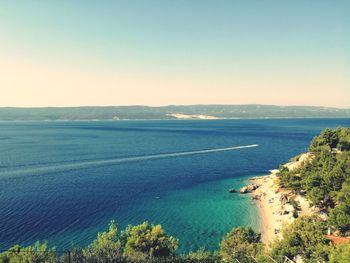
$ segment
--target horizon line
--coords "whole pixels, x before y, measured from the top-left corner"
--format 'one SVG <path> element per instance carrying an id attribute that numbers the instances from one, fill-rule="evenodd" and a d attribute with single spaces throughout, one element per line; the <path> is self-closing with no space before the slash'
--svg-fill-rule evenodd
<path id="1" fill-rule="evenodd" d="M 312 105 L 308 105 L 284 104 L 265 104 L 253 103 L 239 104 L 215 103 L 211 104 L 199 103 L 193 104 L 172 104 L 156 105 L 136 104 L 114 105 L 83 105 L 61 106 L 6 106 L 0 106 L 0 109 L 7 108 L 30 109 L 30 108 L 34 109 L 57 108 L 87 108 L 92 107 L 96 108 L 121 107 L 141 107 L 158 108 L 174 106 L 176 107 L 189 106 L 265 106 L 288 107 L 307 107 L 318 108 L 337 109 L 350 110 L 350 106 L 346 107 L 334 106 Z"/>

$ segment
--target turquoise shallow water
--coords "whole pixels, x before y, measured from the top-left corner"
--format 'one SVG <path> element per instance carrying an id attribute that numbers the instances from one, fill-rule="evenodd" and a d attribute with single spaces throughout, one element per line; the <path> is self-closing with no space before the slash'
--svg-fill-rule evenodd
<path id="1" fill-rule="evenodd" d="M 181 228 L 187 235 L 198 237 L 190 240 L 178 234 L 178 238 L 181 239 L 183 248 L 187 250 L 195 250 L 199 247 L 210 248 L 216 247 L 219 243 L 224 235 L 234 227 L 239 226 L 251 226 L 259 232 L 260 229 L 258 208 L 252 202 L 249 195 L 244 195 L 237 193 L 229 193 L 228 189 L 233 188 L 238 189 L 248 183 L 245 177 L 237 179 L 225 179 L 212 182 L 208 182 L 200 184 L 194 187 L 171 191 L 165 195 L 157 197 L 150 203 L 155 214 L 150 220 L 154 220 L 158 217 L 157 213 L 164 215 L 164 222 L 166 223 L 168 232 L 176 233 L 177 228 Z M 206 246 L 203 245 L 203 237 L 208 239 Z M 174 222 L 176 222 L 176 227 L 172 227 Z"/>
<path id="2" fill-rule="evenodd" d="M 233 227 L 242 226 L 251 226 L 257 231 L 261 230 L 260 219 L 260 215 L 257 207 L 252 201 L 250 195 L 244 195 L 237 193 L 229 193 L 228 189 L 233 188 L 237 189 L 249 183 L 249 177 L 243 177 L 241 178 L 232 178 L 202 183 L 195 186 L 172 190 L 165 192 L 150 193 L 142 198 L 133 200 L 126 209 L 128 212 L 125 219 L 118 213 L 109 217 L 109 219 L 114 219 L 119 227 L 123 228 L 128 224 L 138 224 L 144 221 L 148 221 L 156 224 L 160 223 L 165 226 L 166 232 L 175 236 L 180 242 L 179 253 L 183 252 L 194 251 L 200 248 L 211 249 L 216 249 L 222 239 Z M 86 234 L 93 232 L 95 233 L 105 228 L 109 221 L 105 221 L 104 226 L 96 225 L 78 232 L 67 232 L 65 236 L 60 236 L 61 242 L 68 243 L 77 235 Z M 79 244 L 88 244 L 87 241 Z"/>
<path id="3" fill-rule="evenodd" d="M 146 220 L 156 224 L 162 224 L 166 231 L 180 240 L 180 253 L 202 247 L 212 250 L 217 249 L 220 240 L 233 226 L 250 225 L 259 230 L 258 210 L 251 203 L 249 196 L 228 193 L 229 188 L 238 188 L 246 183 L 247 177 L 266 174 L 295 155 L 306 150 L 311 139 L 326 127 L 350 126 L 350 119 L 277 119 L 269 120 L 164 121 L 73 122 L 0 122 L 0 250 L 6 249 L 15 244 L 31 244 L 38 240 L 47 240 L 51 246 L 55 246 L 60 250 L 68 249 L 72 243 L 83 247 L 95 238 L 98 231 L 106 229 L 110 220 L 115 220 L 122 229 L 128 224 L 139 224 Z M 218 149 L 258 143 L 258 147 L 184 155 L 184 153 Z M 163 158 L 150 158 L 155 155 Z"/>

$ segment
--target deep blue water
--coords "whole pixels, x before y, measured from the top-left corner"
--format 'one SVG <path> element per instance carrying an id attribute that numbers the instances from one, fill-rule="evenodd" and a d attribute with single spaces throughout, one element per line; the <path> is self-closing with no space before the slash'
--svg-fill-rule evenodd
<path id="1" fill-rule="evenodd" d="M 72 122 L 0 122 L 0 250 L 6 249 L 15 244 L 30 244 L 38 240 L 47 240 L 51 246 L 55 246 L 59 249 L 67 249 L 73 243 L 84 247 L 96 237 L 97 231 L 106 229 L 110 220 L 114 219 L 122 229 L 128 224 L 137 224 L 147 220 L 156 224 L 161 223 L 167 232 L 180 239 L 180 251 L 187 251 L 199 248 L 216 249 L 221 238 L 234 226 L 250 225 L 259 230 L 259 216 L 248 196 L 227 193 L 229 188 L 243 186 L 249 176 L 267 173 L 269 169 L 274 169 L 295 155 L 306 150 L 311 139 L 326 127 L 350 126 L 350 119 L 268 119 L 260 120 L 160 121 Z M 231 147 L 258 143 L 260 147 L 187 155 L 148 159 L 144 156 Z"/>

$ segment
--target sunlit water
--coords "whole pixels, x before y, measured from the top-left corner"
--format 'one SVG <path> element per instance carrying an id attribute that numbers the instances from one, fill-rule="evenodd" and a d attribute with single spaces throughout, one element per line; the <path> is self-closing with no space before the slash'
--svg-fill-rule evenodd
<path id="1" fill-rule="evenodd" d="M 106 229 L 109 221 L 114 219 L 122 229 L 128 224 L 137 224 L 147 220 L 155 224 L 161 223 L 168 233 L 180 239 L 180 252 L 198 249 L 202 247 L 213 250 L 217 248 L 222 237 L 234 226 L 249 225 L 259 230 L 259 214 L 248 195 L 228 194 L 228 188 L 238 188 L 246 184 L 248 177 L 267 173 L 298 153 L 305 151 L 311 139 L 326 127 L 350 126 L 350 119 L 276 119 L 271 120 L 157 121 L 75 122 L 0 122 L 0 250 L 6 249 L 15 244 L 30 244 L 38 240 L 47 240 L 51 246 L 56 246 L 59 250 L 68 249 L 72 243 L 82 247 L 92 241 L 98 231 Z M 241 148 L 236 146 L 251 146 Z"/>

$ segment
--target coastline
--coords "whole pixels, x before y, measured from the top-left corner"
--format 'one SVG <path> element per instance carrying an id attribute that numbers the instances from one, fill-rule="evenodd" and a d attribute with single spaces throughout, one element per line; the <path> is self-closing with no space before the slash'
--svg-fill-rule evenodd
<path id="1" fill-rule="evenodd" d="M 276 204 L 279 200 L 275 182 L 276 177 L 276 173 L 274 171 L 269 175 L 251 178 L 250 181 L 255 184 L 259 185 L 258 189 L 252 191 L 251 195 L 257 206 L 260 214 L 261 226 L 262 242 L 268 245 L 272 243 L 276 238 L 280 238 L 280 228 L 282 227 L 281 220 L 276 216 L 276 212 L 279 213 L 278 208 Z M 289 217 L 287 221 L 290 221 Z"/>
<path id="2" fill-rule="evenodd" d="M 249 181 L 258 187 L 250 192 L 251 197 L 257 205 L 260 214 L 262 242 L 268 246 L 269 246 L 276 240 L 282 239 L 282 230 L 284 226 L 292 223 L 295 219 L 295 217 L 312 214 L 316 212 L 314 207 L 312 207 L 305 197 L 294 193 L 288 189 L 280 188 L 278 181 L 278 170 L 272 170 L 269 175 L 254 177 L 250 178 Z M 305 162 L 310 160 L 310 154 L 306 153 L 301 155 L 298 160 L 292 161 L 284 165 L 286 167 L 291 170 L 298 168 Z M 293 198 L 298 204 L 300 209 L 296 210 L 290 202 Z"/>

